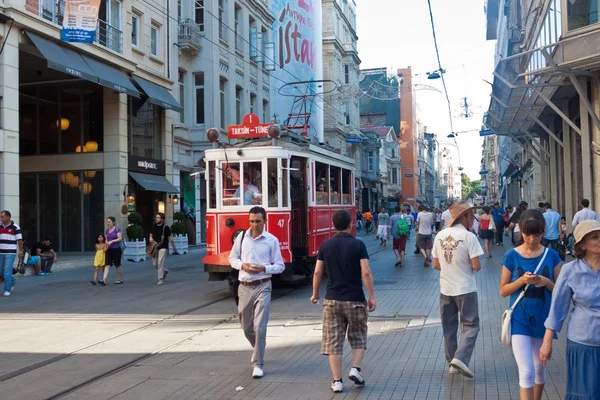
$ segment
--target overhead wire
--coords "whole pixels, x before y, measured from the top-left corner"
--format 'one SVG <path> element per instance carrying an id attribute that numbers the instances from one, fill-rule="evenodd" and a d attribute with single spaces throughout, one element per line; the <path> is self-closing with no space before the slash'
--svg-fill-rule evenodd
<path id="1" fill-rule="evenodd" d="M 439 73 L 441 77 L 444 91 L 447 102 L 449 120 L 450 124 L 450 128 L 453 136 L 454 142 L 456 143 L 458 155 L 459 167 L 462 171 L 462 164 L 460 158 L 460 151 L 456 137 L 454 133 L 453 120 L 452 109 L 446 84 L 440 57 L 439 50 L 435 28 L 435 26 L 431 3 L 431 0 L 427 0 L 429 11 L 431 25 L 434 43 L 437 60 L 438 61 Z"/>
<path id="2" fill-rule="evenodd" d="M 252 48 L 262 55 L 266 59 L 276 64 L 276 61 L 270 58 L 260 49 L 252 45 L 249 40 L 236 33 L 235 29 L 224 23 L 223 24 L 224 27 L 233 32 L 236 38 L 240 38 Z M 178 23 L 180 23 L 178 19 L 167 14 L 166 8 L 151 0 L 143 1 L 164 16 Z M 234 52 L 207 38 L 207 36 L 203 34 L 202 38 L 208 42 L 216 46 L 220 49 L 240 59 Z M 195 0 L 193 4 L 200 6 L 204 12 L 220 23 L 219 17 L 205 8 L 204 5 Z M 324 112 L 323 113 L 337 120 L 337 117 L 333 115 L 315 101 L 311 101 L 311 103 Z M 298 81 L 305 81 L 284 68 L 279 68 Z M 284 84 L 292 83 L 294 82 L 287 82 L 277 77 L 273 74 L 269 74 L 270 77 Z M 333 110 L 343 116 L 345 116 L 345 112 L 341 111 L 329 104 Z M 251 66 L 257 67 L 244 58 L 240 60 Z M 360 131 L 360 126 L 357 125 L 351 122 L 349 125 Z M 321 98 L 325 103 L 325 99 L 321 94 L 315 93 L 313 96 Z"/>

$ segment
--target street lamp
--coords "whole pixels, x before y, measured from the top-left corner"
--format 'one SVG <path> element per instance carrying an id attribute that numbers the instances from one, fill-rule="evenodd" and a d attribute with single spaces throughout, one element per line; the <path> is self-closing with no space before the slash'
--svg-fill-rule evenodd
<path id="1" fill-rule="evenodd" d="M 488 173 L 487 169 L 486 168 L 485 164 L 484 165 L 483 163 L 482 168 L 480 172 L 479 171 L 480 175 L 487 175 Z"/>

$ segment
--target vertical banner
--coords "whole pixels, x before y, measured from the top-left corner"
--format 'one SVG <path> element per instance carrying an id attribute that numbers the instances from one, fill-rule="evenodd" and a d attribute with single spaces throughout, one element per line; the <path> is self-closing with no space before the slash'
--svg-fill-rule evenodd
<path id="1" fill-rule="evenodd" d="M 61 40 L 69 42 L 94 43 L 95 38 L 98 18 L 98 14 L 101 0 L 66 0 L 61 36 Z"/>
<path id="2" fill-rule="evenodd" d="M 272 81 L 274 97 L 278 100 L 272 104 L 272 111 L 277 114 L 278 123 L 283 123 L 291 112 L 294 102 L 294 97 L 280 96 L 278 92 L 283 84 L 299 81 L 323 80 L 322 39 L 322 19 L 321 0 L 272 0 L 272 9 L 276 20 L 273 25 L 273 36 L 275 59 L 275 69 Z M 311 115 L 309 122 L 308 136 L 322 138 L 324 129 L 323 98 L 318 96 L 311 96 L 306 105 Z M 308 84 L 298 85 L 298 94 L 304 94 L 307 85 L 311 94 L 321 94 L 323 90 L 323 84 Z"/>

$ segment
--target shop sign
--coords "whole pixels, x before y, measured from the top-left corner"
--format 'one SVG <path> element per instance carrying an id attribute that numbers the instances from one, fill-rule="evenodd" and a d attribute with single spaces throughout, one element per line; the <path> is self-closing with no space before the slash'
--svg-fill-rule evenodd
<path id="1" fill-rule="evenodd" d="M 227 130 L 228 138 L 233 139 L 243 139 L 250 138 L 267 137 L 269 127 L 273 125 L 272 123 L 266 124 L 261 124 L 257 115 L 253 114 L 247 114 L 243 119 L 241 125 L 232 125 L 228 126 Z"/>
<path id="2" fill-rule="evenodd" d="M 97 28 L 98 18 L 98 14 L 101 0 L 66 0 L 65 4 L 65 8 L 61 33 L 61 40 L 68 42 L 90 43 L 94 43 Z"/>
<path id="3" fill-rule="evenodd" d="M 166 171 L 165 160 L 160 160 L 147 158 L 131 155 L 129 155 L 128 169 L 131 171 L 151 174 L 160 175 L 165 175 Z"/>

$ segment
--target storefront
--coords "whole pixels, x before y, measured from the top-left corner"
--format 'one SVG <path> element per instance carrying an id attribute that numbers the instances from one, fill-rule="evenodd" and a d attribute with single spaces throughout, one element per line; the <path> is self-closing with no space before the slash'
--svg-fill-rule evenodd
<path id="1" fill-rule="evenodd" d="M 106 217 L 113 215 L 124 229 L 127 217 L 120 212 L 125 200 L 122 195 L 124 186 L 135 187 L 136 199 L 133 208 L 144 216 L 144 229 L 146 236 L 155 213 L 160 211 L 172 216 L 169 193 L 179 192 L 165 177 L 169 170 L 171 155 L 166 144 L 171 139 L 167 132 L 167 109 L 179 110 L 180 106 L 166 88 L 123 71 L 117 67 L 58 41 L 28 32 L 22 32 L 18 47 L 19 161 L 19 217 L 25 240 L 31 245 L 45 236 L 51 236 L 56 250 L 60 252 L 93 251 L 96 235 L 104 230 Z"/>

